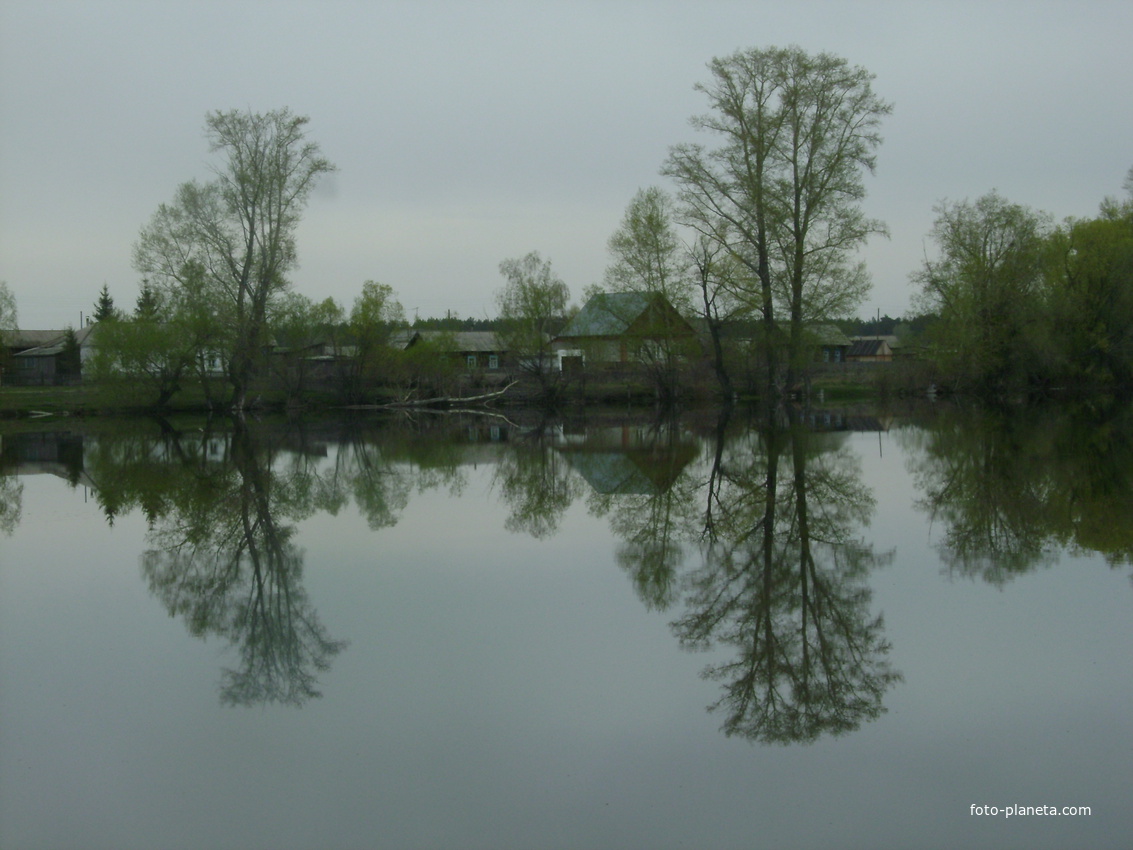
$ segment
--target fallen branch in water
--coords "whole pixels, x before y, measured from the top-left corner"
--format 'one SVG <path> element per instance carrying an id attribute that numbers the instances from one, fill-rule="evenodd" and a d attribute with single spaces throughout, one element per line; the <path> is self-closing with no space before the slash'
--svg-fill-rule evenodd
<path id="1" fill-rule="evenodd" d="M 500 390 L 476 396 L 467 397 L 457 396 L 448 396 L 423 399 L 406 399 L 379 405 L 368 405 L 352 406 L 348 409 L 398 409 L 410 407 L 430 407 L 445 406 L 457 404 L 464 405 L 471 403 L 483 403 L 501 397 L 519 381 L 512 381 Z"/>

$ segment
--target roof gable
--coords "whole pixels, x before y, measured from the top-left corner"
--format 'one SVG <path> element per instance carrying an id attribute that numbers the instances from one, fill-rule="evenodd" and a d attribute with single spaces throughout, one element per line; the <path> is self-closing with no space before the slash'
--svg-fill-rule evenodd
<path id="1" fill-rule="evenodd" d="M 506 351 L 505 346 L 494 331 L 460 331 L 454 332 L 434 330 L 414 330 L 410 329 L 393 333 L 390 338 L 390 345 L 404 350 L 418 343 L 444 344 L 456 352 L 469 353 L 496 353 Z"/>
<path id="2" fill-rule="evenodd" d="M 620 293 L 603 293 L 593 296 L 562 330 L 559 335 L 563 338 L 578 337 L 616 337 L 625 334 L 650 306 L 656 300 L 663 300 L 661 296 L 651 293 L 624 292 Z"/>

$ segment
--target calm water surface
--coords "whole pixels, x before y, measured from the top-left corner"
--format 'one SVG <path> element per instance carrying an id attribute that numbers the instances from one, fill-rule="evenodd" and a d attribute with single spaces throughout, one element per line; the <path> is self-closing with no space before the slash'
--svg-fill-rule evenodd
<path id="1" fill-rule="evenodd" d="M 455 416 L 339 423 L 217 425 L 195 422 L 0 429 L 0 848 L 782 848 L 1126 848 L 1133 833 L 1133 581 L 1133 419 L 1127 411 L 982 413 L 936 407 L 929 412 L 701 415 L 658 423 L 613 416 L 566 423 Z M 1004 817 L 1007 806 L 1089 807 L 1089 815 Z M 971 806 L 1000 806 L 1000 815 L 973 816 Z"/>

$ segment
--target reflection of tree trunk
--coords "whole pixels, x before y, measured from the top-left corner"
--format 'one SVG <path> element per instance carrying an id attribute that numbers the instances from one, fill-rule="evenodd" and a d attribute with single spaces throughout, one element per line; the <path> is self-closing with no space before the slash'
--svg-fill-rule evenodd
<path id="1" fill-rule="evenodd" d="M 778 490 L 778 465 L 782 447 L 782 433 L 776 420 L 777 412 L 773 405 L 766 405 L 767 464 L 766 468 L 764 510 L 762 521 L 762 560 L 761 567 L 762 575 L 760 609 L 763 618 L 764 634 L 763 656 L 766 661 L 766 680 L 770 699 L 774 691 L 774 683 L 778 681 L 776 639 L 772 614 L 775 609 L 774 592 L 776 517 Z M 752 647 L 757 653 L 759 647 Z"/>
<path id="2" fill-rule="evenodd" d="M 795 505 L 798 525 L 799 545 L 799 581 L 801 609 L 801 624 L 800 631 L 802 646 L 801 681 L 802 694 L 809 693 L 811 664 L 810 649 L 811 581 L 814 571 L 814 560 L 812 555 L 808 505 L 808 485 L 806 473 L 807 454 L 806 449 L 807 431 L 797 420 L 793 407 L 789 412 L 791 423 Z M 821 616 L 815 616 L 814 624 L 821 641 L 822 621 Z"/>
<path id="3" fill-rule="evenodd" d="M 722 464 L 727 428 L 732 412 L 732 404 L 727 404 L 721 411 L 717 420 L 715 446 L 712 465 L 709 475 L 706 491 L 706 502 L 704 528 L 701 535 L 713 544 L 717 538 L 715 524 L 715 510 L 719 503 L 720 498 L 719 494 L 722 482 L 723 468 Z"/>

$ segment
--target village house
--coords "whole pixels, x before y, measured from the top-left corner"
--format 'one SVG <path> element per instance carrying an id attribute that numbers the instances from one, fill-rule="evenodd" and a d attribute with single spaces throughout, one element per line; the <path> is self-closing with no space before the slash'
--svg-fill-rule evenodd
<path id="1" fill-rule="evenodd" d="M 850 362 L 890 362 L 895 358 L 896 350 L 900 347 L 895 336 L 858 336 L 851 339 L 851 345 L 846 358 Z"/>
<path id="2" fill-rule="evenodd" d="M 73 332 L 77 349 L 68 350 L 68 330 L 14 330 L 5 332 L 4 341 L 7 367 L 0 376 L 0 384 L 23 386 L 38 386 L 77 383 L 81 380 L 81 365 L 87 358 L 94 326 L 88 326 Z"/>
<path id="3" fill-rule="evenodd" d="M 656 293 L 623 292 L 619 293 L 604 293 L 593 296 L 550 343 L 558 371 L 570 371 L 587 363 L 607 366 L 644 361 L 657 355 L 665 346 L 670 346 L 682 358 L 700 356 L 701 348 L 696 331 L 664 297 Z"/>
<path id="4" fill-rule="evenodd" d="M 407 350 L 417 345 L 428 344 L 436 346 L 447 353 L 459 367 L 471 373 L 494 372 L 504 368 L 508 351 L 496 333 L 489 331 L 460 331 L 456 332 L 408 329 L 391 334 L 390 345 L 398 350 Z"/>

